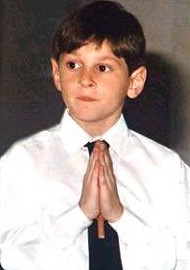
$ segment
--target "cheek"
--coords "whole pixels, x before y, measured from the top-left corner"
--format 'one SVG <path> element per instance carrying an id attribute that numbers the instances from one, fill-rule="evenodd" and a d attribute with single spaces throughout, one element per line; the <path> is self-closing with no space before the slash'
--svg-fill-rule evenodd
<path id="1" fill-rule="evenodd" d="M 76 82 L 74 78 L 70 76 L 62 76 L 60 82 L 61 86 L 61 90 L 65 95 L 69 95 L 67 94 L 72 93 L 75 87 L 74 87 L 76 84 Z"/>
<path id="2" fill-rule="evenodd" d="M 120 89 L 121 95 L 126 96 L 129 88 L 130 86 L 130 81 L 126 79 L 124 79 L 120 81 Z"/>
<path id="3" fill-rule="evenodd" d="M 116 73 L 115 75 L 106 79 L 105 82 L 106 84 L 113 88 L 113 87 L 115 88 L 117 87 L 119 89 L 127 89 L 129 85 L 129 80 L 127 75 L 126 74 Z"/>
<path id="4" fill-rule="evenodd" d="M 68 76 L 67 75 L 66 73 L 65 75 L 64 71 L 60 79 L 61 86 L 63 87 L 69 84 L 70 80 Z"/>
<path id="5" fill-rule="evenodd" d="M 124 80 L 123 81 L 118 79 L 115 83 L 116 84 L 112 84 L 112 88 L 115 93 L 116 97 L 119 97 L 117 98 L 121 97 L 121 98 L 127 95 L 128 90 L 129 86 L 129 83 Z M 115 92 L 114 90 L 115 88 Z"/>

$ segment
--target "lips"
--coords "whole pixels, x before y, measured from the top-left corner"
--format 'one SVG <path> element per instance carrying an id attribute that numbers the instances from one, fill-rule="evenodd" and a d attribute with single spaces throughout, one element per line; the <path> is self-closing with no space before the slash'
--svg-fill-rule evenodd
<path id="1" fill-rule="evenodd" d="M 97 101 L 97 99 L 87 96 L 80 96 L 76 98 L 81 101 L 90 102 Z"/>

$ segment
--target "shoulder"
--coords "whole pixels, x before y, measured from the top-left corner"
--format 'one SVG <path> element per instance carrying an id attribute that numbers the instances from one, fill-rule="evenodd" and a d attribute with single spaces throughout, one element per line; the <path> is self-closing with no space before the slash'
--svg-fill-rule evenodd
<path id="1" fill-rule="evenodd" d="M 178 153 L 138 133 L 130 130 L 129 133 L 129 139 L 130 141 L 129 146 L 131 154 L 129 158 L 130 160 L 130 164 L 137 171 L 142 173 L 143 178 L 150 179 L 149 183 L 150 187 L 152 182 L 155 187 L 161 188 L 160 187 L 164 188 L 167 192 L 171 192 L 171 188 L 177 190 L 183 194 L 189 192 L 190 167 L 184 162 Z M 147 181 L 146 179 L 141 181 Z M 168 194 L 166 192 L 166 197 Z"/>
<path id="2" fill-rule="evenodd" d="M 184 163 L 178 153 L 171 149 L 151 139 L 136 132 L 130 129 L 129 133 L 130 143 L 130 147 L 134 149 L 134 151 L 135 151 L 142 155 L 145 156 L 154 162 L 163 163 L 178 162 L 176 163 Z"/>
<path id="3" fill-rule="evenodd" d="M 24 163 L 30 156 L 34 156 L 37 155 L 41 152 L 47 151 L 48 147 L 49 149 L 53 143 L 53 142 L 57 141 L 57 139 L 59 136 L 59 125 L 56 125 L 48 129 L 44 130 L 43 130 L 23 139 L 20 140 L 14 143 L 0 159 L 1 163 L 5 163 L 12 160 L 16 163 L 21 159 Z"/>

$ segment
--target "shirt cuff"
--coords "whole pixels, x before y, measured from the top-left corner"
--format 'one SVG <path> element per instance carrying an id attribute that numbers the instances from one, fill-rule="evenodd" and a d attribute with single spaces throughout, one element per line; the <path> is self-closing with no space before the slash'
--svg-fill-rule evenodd
<path id="1" fill-rule="evenodd" d="M 125 207 L 124 210 L 121 216 L 118 220 L 114 222 L 110 222 L 110 224 L 113 228 L 118 234 L 119 239 L 127 244 L 128 243 L 134 239 L 134 231 L 135 233 L 135 237 L 138 237 L 138 233 L 140 238 L 142 238 L 143 232 L 146 234 L 147 230 L 147 225 L 144 220 L 143 220 L 139 217 L 127 209 Z"/>
<path id="2" fill-rule="evenodd" d="M 81 209 L 78 204 L 77 204 L 65 212 L 60 214 L 56 217 L 50 218 L 49 216 L 49 222 L 47 222 L 47 220 L 44 222 L 46 234 L 46 237 L 50 236 L 55 244 L 60 247 L 63 248 L 73 243 L 84 230 L 90 225 L 92 221 L 88 219 Z M 49 223 L 49 227 L 47 224 Z"/>

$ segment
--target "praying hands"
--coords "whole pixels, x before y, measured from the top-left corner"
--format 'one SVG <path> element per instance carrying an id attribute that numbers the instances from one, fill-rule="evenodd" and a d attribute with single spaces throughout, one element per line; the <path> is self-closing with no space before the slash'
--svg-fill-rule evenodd
<path id="1" fill-rule="evenodd" d="M 122 214 L 123 210 L 123 207 L 120 201 L 117 189 L 116 179 L 114 175 L 112 162 L 110 154 L 108 148 L 104 142 L 98 141 L 95 145 L 91 156 L 90 157 L 86 173 L 84 177 L 82 193 L 80 199 L 79 204 L 82 210 L 89 219 L 94 219 L 101 215 L 104 219 L 113 222 L 118 220 Z"/>

